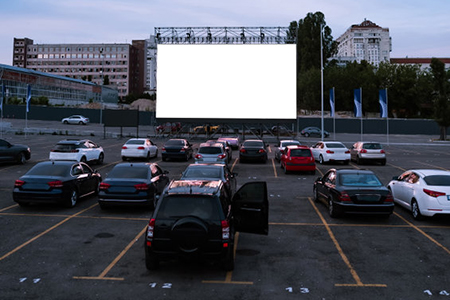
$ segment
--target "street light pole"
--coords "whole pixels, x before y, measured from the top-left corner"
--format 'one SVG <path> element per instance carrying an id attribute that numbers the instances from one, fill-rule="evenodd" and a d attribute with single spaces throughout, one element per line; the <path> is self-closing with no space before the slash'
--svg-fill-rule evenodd
<path id="1" fill-rule="evenodd" d="M 320 26 L 320 50 L 321 70 L 321 139 L 324 140 L 324 104 L 323 85 L 323 51 L 322 32 L 323 28 L 322 27 L 322 23 Z"/>

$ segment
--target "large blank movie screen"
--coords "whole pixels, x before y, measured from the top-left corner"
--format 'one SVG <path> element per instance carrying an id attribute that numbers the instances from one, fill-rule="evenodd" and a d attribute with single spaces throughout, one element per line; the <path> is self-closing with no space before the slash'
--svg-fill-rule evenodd
<path id="1" fill-rule="evenodd" d="M 195 118 L 218 119 L 296 119 L 296 46 L 292 44 L 203 45 L 160 44 L 158 48 L 157 69 L 157 93 L 156 118 Z"/>

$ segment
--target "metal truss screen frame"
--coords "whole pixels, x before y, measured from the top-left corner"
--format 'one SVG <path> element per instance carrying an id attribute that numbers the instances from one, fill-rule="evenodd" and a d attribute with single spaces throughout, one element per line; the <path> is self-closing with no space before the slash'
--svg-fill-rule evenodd
<path id="1" fill-rule="evenodd" d="M 157 91 L 156 118 L 191 118 L 220 119 L 296 119 L 296 48 L 294 44 L 253 44 L 225 45 L 159 44 L 157 51 Z"/>

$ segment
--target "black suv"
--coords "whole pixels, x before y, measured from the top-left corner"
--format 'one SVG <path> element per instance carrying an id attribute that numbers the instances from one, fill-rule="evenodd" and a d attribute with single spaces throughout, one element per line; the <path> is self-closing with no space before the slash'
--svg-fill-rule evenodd
<path id="1" fill-rule="evenodd" d="M 220 261 L 225 270 L 229 271 L 234 269 L 234 240 L 236 231 L 268 235 L 268 207 L 267 186 L 266 182 L 250 182 L 243 185 L 232 198 L 224 187 L 223 181 L 193 180 L 176 180 L 171 182 L 164 192 L 156 207 L 148 226 L 145 242 L 145 259 L 147 269 L 152 270 L 157 269 L 160 261 L 175 258 L 202 258 Z"/>

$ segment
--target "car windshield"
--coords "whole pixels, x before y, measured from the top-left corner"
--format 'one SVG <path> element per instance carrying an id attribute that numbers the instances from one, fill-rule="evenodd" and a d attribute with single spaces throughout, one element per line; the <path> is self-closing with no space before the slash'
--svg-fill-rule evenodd
<path id="1" fill-rule="evenodd" d="M 430 175 L 423 178 L 427 185 L 438 186 L 450 186 L 450 175 Z"/>
<path id="2" fill-rule="evenodd" d="M 198 152 L 204 154 L 219 154 L 223 153 L 222 148 L 218 147 L 201 147 Z"/>
<path id="3" fill-rule="evenodd" d="M 263 145 L 263 142 L 257 141 L 248 141 L 250 142 L 246 142 L 245 141 L 244 146 L 249 147 L 247 146 L 254 147 L 263 147 L 264 143 Z"/>
<path id="4" fill-rule="evenodd" d="M 68 165 L 44 164 L 42 165 L 37 165 L 32 168 L 26 175 L 30 175 L 49 176 L 67 176 L 71 167 Z"/>
<path id="5" fill-rule="evenodd" d="M 281 146 L 284 147 L 291 145 L 300 145 L 300 142 L 296 142 L 293 141 L 289 142 L 281 142 Z"/>
<path id="6" fill-rule="evenodd" d="M 212 167 L 193 167 L 191 168 L 187 168 L 182 177 L 183 179 L 194 178 L 221 178 L 221 170 L 220 168 Z"/>
<path id="7" fill-rule="evenodd" d="M 340 174 L 339 177 L 339 181 L 341 185 L 346 186 L 354 186 L 371 187 L 375 187 L 382 186 L 382 184 L 378 178 L 373 174 L 358 174 L 354 173 L 356 174 Z"/>
<path id="8" fill-rule="evenodd" d="M 326 143 L 326 146 L 329 148 L 345 148 L 345 146 L 343 144 L 339 143 Z"/>
<path id="9" fill-rule="evenodd" d="M 143 140 L 130 140 L 125 143 L 127 144 L 140 145 L 145 143 L 145 141 Z"/>
<path id="10" fill-rule="evenodd" d="M 291 155 L 291 157 L 310 157 L 311 155 L 311 151 L 308 149 L 292 149 L 290 153 Z"/>
<path id="11" fill-rule="evenodd" d="M 136 167 L 128 166 L 115 166 L 109 173 L 107 177 L 110 178 L 119 178 L 140 179 L 144 179 L 148 178 L 149 168 L 147 167 Z"/>
<path id="12" fill-rule="evenodd" d="M 382 148 L 381 144 L 377 143 L 366 143 L 363 145 L 363 149 L 382 149 Z"/>
<path id="13" fill-rule="evenodd" d="M 180 146 L 184 145 L 184 141 L 182 140 L 170 140 L 168 141 L 167 141 L 165 145 Z"/>
<path id="14" fill-rule="evenodd" d="M 178 218 L 188 216 L 192 216 L 197 217 L 202 219 L 215 220 L 220 220 L 218 209 L 216 205 L 214 205 L 215 201 L 213 197 L 205 196 L 199 196 L 197 195 L 192 197 L 188 196 L 172 196 L 164 198 L 164 201 L 158 213 L 157 218 L 162 219 L 174 218 Z"/>

